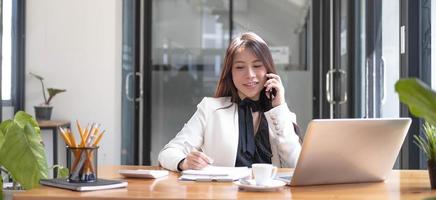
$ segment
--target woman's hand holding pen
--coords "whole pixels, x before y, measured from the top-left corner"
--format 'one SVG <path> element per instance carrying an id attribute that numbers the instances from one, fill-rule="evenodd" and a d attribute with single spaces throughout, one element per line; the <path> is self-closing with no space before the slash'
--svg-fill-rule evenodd
<path id="1" fill-rule="evenodd" d="M 264 85 L 266 94 L 269 99 L 271 100 L 273 108 L 274 107 L 278 106 L 285 102 L 284 93 L 284 88 L 282 84 L 281 79 L 278 75 L 271 73 L 267 74 L 266 73 L 267 80 Z"/>
<path id="2" fill-rule="evenodd" d="M 213 159 L 212 159 L 201 151 L 201 149 L 199 149 L 193 146 L 190 142 L 186 141 L 185 140 L 184 145 L 188 153 L 186 158 L 179 164 L 179 168 L 183 170 L 192 169 L 201 169 L 205 167 L 209 164 L 213 164 Z"/>
<path id="3" fill-rule="evenodd" d="M 212 159 L 202 152 L 196 150 L 192 150 L 181 164 L 180 168 L 183 170 L 192 169 L 201 169 L 212 163 Z"/>

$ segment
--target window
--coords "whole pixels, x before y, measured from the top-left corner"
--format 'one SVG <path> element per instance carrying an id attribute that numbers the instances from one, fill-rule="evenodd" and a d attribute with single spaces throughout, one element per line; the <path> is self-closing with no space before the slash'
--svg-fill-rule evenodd
<path id="1" fill-rule="evenodd" d="M 1 86 L 2 86 L 1 91 L 1 96 L 3 101 L 11 101 L 11 71 L 12 67 L 11 63 L 12 39 L 12 0 L 2 0 L 2 24 L 3 28 L 2 35 L 2 57 L 1 70 L 2 68 L 1 75 L 1 81 L 2 79 Z"/>

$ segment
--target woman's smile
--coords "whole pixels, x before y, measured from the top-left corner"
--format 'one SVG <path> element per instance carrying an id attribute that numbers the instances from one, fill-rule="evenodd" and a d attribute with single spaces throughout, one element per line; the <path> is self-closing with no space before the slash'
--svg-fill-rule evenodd
<path id="1" fill-rule="evenodd" d="M 249 82 L 244 84 L 243 85 L 249 88 L 255 88 L 258 84 L 258 82 L 256 81 L 251 81 L 253 82 Z"/>

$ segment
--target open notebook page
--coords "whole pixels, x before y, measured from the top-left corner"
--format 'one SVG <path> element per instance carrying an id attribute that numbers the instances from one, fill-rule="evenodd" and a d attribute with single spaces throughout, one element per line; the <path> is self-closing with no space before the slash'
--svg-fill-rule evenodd
<path id="1" fill-rule="evenodd" d="M 226 176 L 242 172 L 248 170 L 248 168 L 246 167 L 224 167 L 208 165 L 208 166 L 200 170 L 186 170 L 181 173 L 184 175 L 201 175 L 220 176 Z"/>
<path id="2" fill-rule="evenodd" d="M 213 166 L 209 166 L 200 170 L 186 170 L 182 172 L 182 176 L 178 178 L 181 180 L 202 181 L 232 181 L 237 180 L 241 178 L 247 177 L 251 175 L 251 171 L 252 170 L 247 167 L 225 167 Z"/>

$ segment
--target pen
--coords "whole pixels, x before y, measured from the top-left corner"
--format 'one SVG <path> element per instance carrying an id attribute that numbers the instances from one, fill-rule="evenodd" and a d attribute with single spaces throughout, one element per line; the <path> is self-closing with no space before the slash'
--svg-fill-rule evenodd
<path id="1" fill-rule="evenodd" d="M 188 149 L 188 153 L 192 152 L 194 150 L 202 152 L 204 151 L 200 148 L 197 148 L 192 145 L 192 144 L 187 141 L 184 141 L 185 148 L 186 147 L 190 148 Z M 207 163 L 209 164 L 213 164 L 213 159 L 206 155 L 206 158 L 207 156 L 209 162 Z"/>

